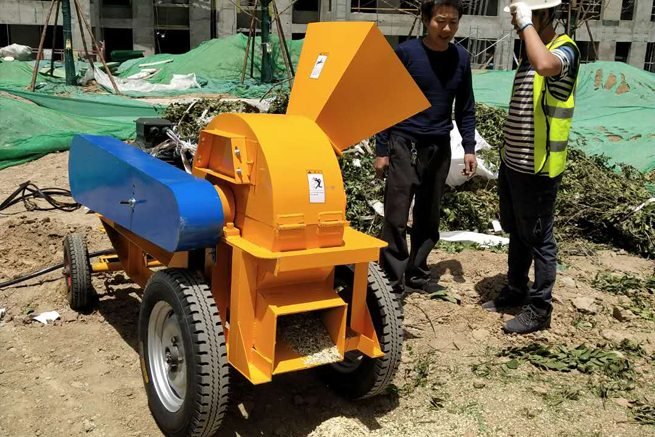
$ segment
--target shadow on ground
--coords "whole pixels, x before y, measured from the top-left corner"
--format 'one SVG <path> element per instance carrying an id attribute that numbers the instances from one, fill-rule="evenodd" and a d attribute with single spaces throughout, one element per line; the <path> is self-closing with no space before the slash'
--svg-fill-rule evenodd
<path id="1" fill-rule="evenodd" d="M 306 436 L 328 419 L 341 416 L 355 419 L 371 432 L 382 427 L 377 419 L 397 407 L 399 403 L 397 394 L 393 392 L 370 399 L 353 401 L 340 397 L 327 386 L 319 377 L 318 372 L 309 370 L 276 376 L 271 383 L 254 386 L 239 373 L 232 368 L 230 383 L 230 406 L 218 436 Z M 98 289 L 98 299 L 94 307 L 134 351 L 136 360 L 138 352 L 138 323 L 141 289 L 136 285 L 125 283 L 124 279 L 117 275 L 104 281 L 104 289 Z"/>

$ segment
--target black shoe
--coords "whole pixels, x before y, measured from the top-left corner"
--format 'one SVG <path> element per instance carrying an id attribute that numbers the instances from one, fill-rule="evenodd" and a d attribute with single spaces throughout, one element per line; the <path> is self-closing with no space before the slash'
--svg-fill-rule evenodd
<path id="1" fill-rule="evenodd" d="M 515 288 L 506 285 L 501 291 L 499 295 L 494 299 L 483 303 L 482 308 L 491 312 L 503 312 L 515 308 L 521 307 L 527 303 L 527 291 L 523 292 Z"/>
<path id="2" fill-rule="evenodd" d="M 530 305 L 526 305 L 518 315 L 514 318 L 505 323 L 503 329 L 506 333 L 525 334 L 541 330 L 550 328 L 551 318 L 551 311 L 544 315 L 537 313 Z"/>

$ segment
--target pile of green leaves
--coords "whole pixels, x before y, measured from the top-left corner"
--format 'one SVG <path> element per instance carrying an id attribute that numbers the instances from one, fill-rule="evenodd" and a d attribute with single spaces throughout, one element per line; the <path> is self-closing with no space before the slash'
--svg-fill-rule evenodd
<path id="1" fill-rule="evenodd" d="M 237 112 L 254 113 L 261 112 L 256 107 L 242 101 L 228 101 L 221 99 L 200 99 L 191 103 L 174 103 L 169 105 L 166 109 L 163 117 L 177 125 L 177 133 L 180 138 L 184 140 L 197 141 L 200 131 L 205 128 L 211 119 L 217 115 L 224 112 Z"/>
<path id="2" fill-rule="evenodd" d="M 285 114 L 288 106 L 290 94 L 289 87 L 283 86 L 281 87 L 276 87 L 272 94 L 272 100 L 267 113 L 276 114 Z"/>
<path id="3" fill-rule="evenodd" d="M 588 156 L 579 149 L 571 148 L 569 152 L 567 169 L 563 178 L 556 205 L 556 234 L 559 241 L 586 240 L 600 244 L 609 244 L 649 258 L 655 257 L 655 202 L 647 203 L 652 196 L 649 187 L 653 180 L 652 174 L 645 175 L 630 166 L 610 164 L 606 158 L 601 156 Z M 497 188 L 495 182 L 488 182 L 475 178 L 456 189 L 449 189 L 444 196 L 443 207 L 443 228 L 472 230 L 485 232 L 490 228 L 491 221 L 499 217 Z M 482 105 L 476 105 L 477 127 L 480 133 L 495 149 L 480 152 L 481 157 L 490 168 L 498 168 L 499 158 L 496 148 L 502 145 L 502 127 L 507 114 L 503 110 Z"/>
<path id="4" fill-rule="evenodd" d="M 600 156 L 587 156 L 579 149 L 570 149 L 567 168 L 563 178 L 556 207 L 556 227 L 559 237 L 567 239 L 584 238 L 596 243 L 610 244 L 647 257 L 655 257 L 655 201 L 642 206 L 651 197 L 645 175 L 630 166 L 618 166 L 609 164 L 607 158 Z"/>
<path id="5" fill-rule="evenodd" d="M 615 274 L 606 272 L 598 272 L 592 282 L 592 286 L 598 290 L 617 295 L 623 295 L 629 297 L 631 304 L 625 308 L 646 320 L 655 321 L 655 275 L 649 277 L 643 278 L 630 274 Z"/>
<path id="6" fill-rule="evenodd" d="M 556 235 L 561 242 L 582 239 L 601 244 L 610 244 L 647 257 L 655 257 L 655 202 L 646 203 L 652 195 L 647 188 L 653 181 L 652 175 L 643 175 L 632 167 L 611 165 L 604 157 L 588 157 L 580 150 L 570 149 L 569 162 L 560 190 L 556 207 Z M 374 177 L 374 137 L 358 147 L 348 150 L 339 160 L 343 175 L 347 199 L 347 218 L 355 228 L 372 235 L 380 235 L 383 219 L 372 207 L 378 202 L 383 202 L 385 184 Z M 499 218 L 499 210 L 496 182 L 474 178 L 456 189 L 447 189 L 443 199 L 441 229 L 446 230 L 468 230 L 486 232 L 491 228 L 492 221 Z M 259 112 L 257 108 L 244 102 L 204 99 L 192 105 L 185 103 L 169 105 L 164 116 L 178 125 L 178 133 L 182 139 L 196 140 L 200 131 L 212 117 L 222 112 Z M 504 110 L 477 103 L 476 108 L 478 132 L 495 148 L 479 153 L 489 167 L 497 168 L 499 164 L 498 148 L 503 142 L 502 128 L 506 115 Z M 269 113 L 284 113 L 288 104 L 288 88 L 282 87 L 274 91 Z"/>
<path id="7" fill-rule="evenodd" d="M 376 202 L 383 202 L 384 196 L 384 182 L 376 177 L 373 168 L 375 156 L 372 144 L 364 140 L 360 145 L 348 150 L 340 157 L 339 162 L 343 178 L 347 201 L 346 218 L 354 228 L 375 236 L 380 236 L 383 222 L 382 216 L 376 213 L 373 206 Z"/>
<path id="8" fill-rule="evenodd" d="M 569 348 L 563 345 L 551 347 L 538 343 L 531 343 L 525 346 L 506 348 L 498 354 L 512 359 L 505 364 L 508 368 L 513 369 L 517 368 L 521 362 L 528 362 L 539 369 L 563 372 L 569 372 L 573 370 L 577 370 L 583 373 L 600 373 L 615 378 L 632 379 L 634 373 L 631 363 L 621 352 L 592 347 L 582 344 L 574 348 Z"/>

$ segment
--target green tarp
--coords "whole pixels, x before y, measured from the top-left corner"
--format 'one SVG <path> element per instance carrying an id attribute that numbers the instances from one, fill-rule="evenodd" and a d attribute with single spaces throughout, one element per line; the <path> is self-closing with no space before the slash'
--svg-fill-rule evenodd
<path id="1" fill-rule="evenodd" d="M 77 133 L 87 133 L 113 136 L 124 140 L 135 136 L 135 118 L 157 116 L 159 108 L 140 101 L 106 93 L 90 93 L 79 87 L 66 86 L 61 75 L 50 76 L 41 73 L 37 77 L 35 93 L 27 91 L 32 76 L 33 62 L 0 62 L 0 129 L 3 133 L 0 139 L 0 169 L 34 159 L 53 151 L 67 149 L 73 136 Z M 152 66 L 159 71 L 148 81 L 155 83 L 168 83 L 174 74 L 194 73 L 203 87 L 199 89 L 146 93 L 131 92 L 129 96 L 170 96 L 195 93 L 224 94 L 240 97 L 261 97 L 270 90 L 271 86 L 249 78 L 250 65 L 247 69 L 246 80 L 242 85 L 240 79 L 247 39 L 243 34 L 207 41 L 188 53 L 177 55 L 162 54 L 130 60 L 121 65 L 118 76 L 124 78 L 141 71 L 140 65 L 166 60 L 171 62 Z M 284 79 L 286 74 L 279 44 L 273 39 L 274 72 L 277 79 Z M 297 61 L 303 41 L 289 41 L 288 44 L 294 66 Z M 254 77 L 258 79 L 261 54 L 260 39 L 256 39 Z M 87 68 L 86 64 L 78 62 L 75 69 L 80 72 Z M 43 62 L 39 71 L 47 71 L 51 63 Z"/>
<path id="2" fill-rule="evenodd" d="M 123 78 L 141 71 L 139 65 L 169 60 L 173 62 L 151 66 L 159 70 L 153 78 L 148 81 L 152 83 L 166 83 L 170 81 L 173 74 L 182 74 L 195 73 L 198 77 L 209 81 L 234 80 L 239 80 L 241 75 L 246 47 L 248 38 L 244 35 L 240 34 L 222 38 L 205 41 L 196 48 L 186 53 L 178 55 L 159 54 L 131 60 L 125 62 L 118 68 L 118 75 Z M 281 79 L 286 77 L 284 61 L 277 39 L 272 38 L 272 55 L 275 77 Z M 286 41 L 294 64 L 296 64 L 302 47 L 303 40 Z M 260 76 L 261 53 L 260 38 L 255 38 L 255 55 L 254 76 L 257 80 Z M 248 62 L 247 77 L 250 72 L 250 62 Z"/>
<path id="3" fill-rule="evenodd" d="M 0 90 L 30 100 L 33 104 L 0 95 L 0 168 L 40 156 L 53 150 L 66 150 L 73 134 L 80 132 L 112 135 L 123 140 L 134 135 L 134 118 L 156 115 L 158 108 L 135 100 L 106 93 L 87 93 L 80 87 L 65 86 L 63 79 L 39 74 L 37 78 L 37 94 L 25 91 L 31 80 L 33 62 L 0 62 Z M 652 126 L 655 119 L 655 75 L 622 63 L 609 62 L 582 65 L 578 83 L 576 107 L 571 138 L 573 143 L 588 153 L 607 155 L 611 161 L 628 163 L 643 171 L 655 170 L 655 130 Z M 194 73 L 203 88 L 198 89 L 152 93 L 130 93 L 130 96 L 170 96 L 195 93 L 214 94 L 227 94 L 237 97 L 261 97 L 271 89 L 270 85 L 258 84 L 256 80 L 248 78 L 250 69 L 248 64 L 245 84 L 240 82 L 247 39 L 243 34 L 207 41 L 188 53 L 177 55 L 161 54 L 127 61 L 118 68 L 118 77 L 125 78 L 142 71 L 142 65 L 166 61 L 149 67 L 158 70 L 148 81 L 152 83 L 168 83 L 174 74 Z M 478 102 L 506 108 L 509 100 L 514 72 L 488 70 L 473 73 L 475 96 Z M 273 40 L 274 75 L 280 80 L 287 76 L 278 43 Z M 296 64 L 302 45 L 302 41 L 288 41 L 292 59 Z M 258 79 L 261 54 L 260 39 L 256 39 L 254 77 Z M 78 72 L 87 66 L 78 62 Z M 49 67 L 49 63 L 43 63 L 42 67 Z"/>
<path id="4" fill-rule="evenodd" d="M 125 103 L 118 103 L 118 108 L 108 102 L 103 102 L 102 106 L 94 109 L 86 101 L 71 99 L 56 99 L 49 96 L 28 96 L 48 106 L 43 106 L 0 94 L 0 127 L 2 134 L 0 141 L 0 169 L 32 160 L 52 152 L 67 149 L 73 136 L 79 133 L 87 133 L 101 135 L 109 135 L 122 139 L 133 137 L 135 132 L 134 119 L 143 116 L 153 116 L 157 114 L 155 108 L 149 105 L 142 106 L 138 112 L 134 107 L 130 116 L 116 116 L 119 110 L 125 109 Z M 111 115 L 105 116 L 98 114 L 104 111 Z M 74 108 L 77 104 L 79 111 Z M 66 111 L 60 110 L 65 107 Z"/>
<path id="5" fill-rule="evenodd" d="M 576 95 L 576 103 L 571 136 L 571 142 L 588 154 L 602 154 L 607 156 L 611 162 L 629 164 L 642 171 L 655 170 L 655 74 L 619 62 L 596 62 L 581 66 Z M 510 96 L 514 72 L 485 71 L 474 74 L 473 78 L 476 101 L 507 109 Z"/>

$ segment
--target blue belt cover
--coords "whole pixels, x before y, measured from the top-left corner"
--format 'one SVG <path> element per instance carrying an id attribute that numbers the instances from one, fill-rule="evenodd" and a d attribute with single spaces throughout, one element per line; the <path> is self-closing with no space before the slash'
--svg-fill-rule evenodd
<path id="1" fill-rule="evenodd" d="M 224 221 L 223 209 L 219 196 L 210 182 L 191 175 L 136 148 L 111 137 L 88 135 L 76 135 L 72 142 L 69 158 L 69 182 L 74 199 L 79 203 L 117 223 L 142 238 L 170 252 L 182 251 L 215 246 L 220 238 Z"/>

